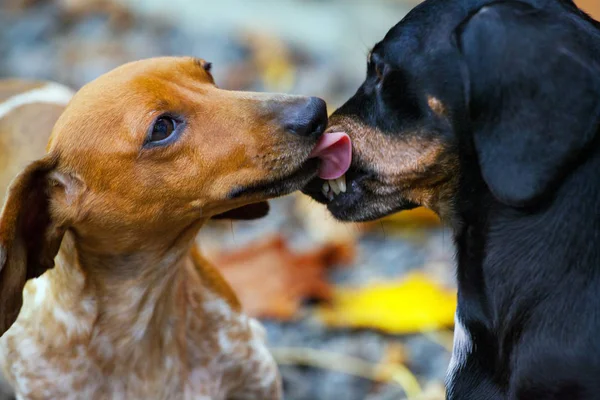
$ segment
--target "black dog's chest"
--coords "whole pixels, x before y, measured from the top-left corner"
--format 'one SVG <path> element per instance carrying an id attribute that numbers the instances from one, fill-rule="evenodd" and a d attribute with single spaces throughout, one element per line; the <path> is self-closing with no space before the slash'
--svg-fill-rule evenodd
<path id="1" fill-rule="evenodd" d="M 531 393 L 561 393 L 591 386 L 580 375 L 600 374 L 600 298 L 598 291 L 600 276 L 589 265 L 599 265 L 600 251 L 596 245 L 591 245 L 588 233 L 580 227 L 593 226 L 600 227 L 600 216 L 571 209 L 565 198 L 559 198 L 542 213 L 530 213 L 488 205 L 489 214 L 475 224 L 465 224 L 463 230 L 456 235 L 458 254 L 459 317 L 469 341 L 467 354 L 462 356 L 463 362 L 450 379 L 449 399 L 575 399 L 596 397 L 554 397 L 542 395 L 531 397 Z M 598 204 L 596 194 L 586 198 Z"/>

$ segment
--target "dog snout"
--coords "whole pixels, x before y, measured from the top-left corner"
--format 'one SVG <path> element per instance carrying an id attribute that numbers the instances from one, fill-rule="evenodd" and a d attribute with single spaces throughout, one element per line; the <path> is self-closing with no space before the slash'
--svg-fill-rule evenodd
<path id="1" fill-rule="evenodd" d="M 322 135 L 327 125 L 328 118 L 326 104 L 324 100 L 316 97 L 310 97 L 301 100 L 293 104 L 288 106 L 283 118 L 283 125 L 286 131 L 292 134 L 302 137 L 315 140 Z"/>

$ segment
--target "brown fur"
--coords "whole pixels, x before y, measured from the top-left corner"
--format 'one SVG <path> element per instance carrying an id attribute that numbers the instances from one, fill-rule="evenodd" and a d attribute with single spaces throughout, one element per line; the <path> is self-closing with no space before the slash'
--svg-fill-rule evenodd
<path id="1" fill-rule="evenodd" d="M 580 8 L 586 12 L 591 16 L 597 20 L 600 20 L 600 3 L 597 2 L 597 0 L 576 0 L 575 2 Z"/>
<path id="2" fill-rule="evenodd" d="M 427 99 L 428 105 L 432 111 L 440 117 L 443 117 L 447 116 L 447 112 L 445 107 L 441 101 L 437 98 L 432 96 L 428 96 Z"/>

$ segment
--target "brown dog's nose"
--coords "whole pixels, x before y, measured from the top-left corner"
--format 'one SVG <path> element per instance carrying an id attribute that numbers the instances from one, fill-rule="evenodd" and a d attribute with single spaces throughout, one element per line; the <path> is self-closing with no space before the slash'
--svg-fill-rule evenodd
<path id="1" fill-rule="evenodd" d="M 306 100 L 293 105 L 289 105 L 284 117 L 283 124 L 284 128 L 291 133 L 303 137 L 314 139 L 318 138 L 324 131 L 327 125 L 328 120 L 326 104 L 324 100 L 316 97 L 311 97 Z"/>

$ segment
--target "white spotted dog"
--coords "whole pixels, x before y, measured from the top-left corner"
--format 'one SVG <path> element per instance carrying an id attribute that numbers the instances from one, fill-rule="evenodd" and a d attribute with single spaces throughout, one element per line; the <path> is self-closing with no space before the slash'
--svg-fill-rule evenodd
<path id="1" fill-rule="evenodd" d="M 202 257 L 196 246 L 196 233 L 211 218 L 249 219 L 264 216 L 269 210 L 265 200 L 300 189 L 322 169 L 340 169 L 335 152 L 349 152 L 347 135 L 322 135 L 328 119 L 324 101 L 318 98 L 229 91 L 216 88 L 207 61 L 186 57 L 168 57 L 131 62 L 100 77 L 75 94 L 53 128 L 46 154 L 30 164 L 12 181 L 0 218 L 0 366 L 20 399 L 128 399 L 276 400 L 282 398 L 279 371 L 265 344 L 263 328 L 244 314 L 236 296 L 218 272 Z M 12 104 L 27 102 L 16 97 Z"/>

